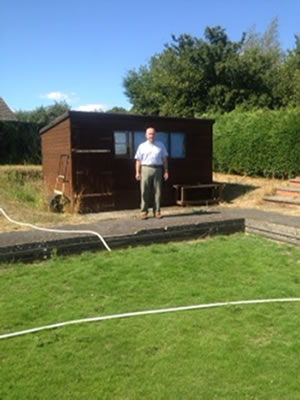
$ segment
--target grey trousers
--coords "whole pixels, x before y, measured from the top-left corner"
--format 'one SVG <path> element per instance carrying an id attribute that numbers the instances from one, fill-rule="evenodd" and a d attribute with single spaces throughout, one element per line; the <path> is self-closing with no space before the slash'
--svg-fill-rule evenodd
<path id="1" fill-rule="evenodd" d="M 160 206 L 162 189 L 163 167 L 142 166 L 141 177 L 141 213 L 148 213 L 149 203 L 151 190 L 153 189 L 154 193 L 154 197 L 153 210 L 154 213 L 160 212 Z"/>

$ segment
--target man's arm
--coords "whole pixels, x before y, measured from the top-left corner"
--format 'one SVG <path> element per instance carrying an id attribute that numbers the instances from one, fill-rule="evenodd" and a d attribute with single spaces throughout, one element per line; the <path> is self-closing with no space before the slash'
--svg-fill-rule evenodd
<path id="1" fill-rule="evenodd" d="M 167 180 L 169 176 L 168 169 L 168 158 L 166 157 L 164 157 L 163 165 L 164 169 L 164 178 L 165 182 Z"/>
<path id="2" fill-rule="evenodd" d="M 136 162 L 135 168 L 136 170 L 136 180 L 138 180 L 138 182 L 141 178 L 141 161 L 137 159 Z"/>

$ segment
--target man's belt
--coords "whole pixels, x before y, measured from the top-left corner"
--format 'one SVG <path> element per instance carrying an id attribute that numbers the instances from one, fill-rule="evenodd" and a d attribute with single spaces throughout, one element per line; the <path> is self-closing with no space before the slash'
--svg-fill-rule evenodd
<path id="1" fill-rule="evenodd" d="M 142 163 L 142 167 L 158 168 L 163 168 L 163 165 L 143 165 Z"/>

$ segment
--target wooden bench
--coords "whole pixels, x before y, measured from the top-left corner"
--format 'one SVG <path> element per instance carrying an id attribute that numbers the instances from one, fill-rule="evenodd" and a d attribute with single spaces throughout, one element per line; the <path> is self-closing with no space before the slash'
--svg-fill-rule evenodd
<path id="1" fill-rule="evenodd" d="M 192 205 L 211 204 L 218 203 L 223 200 L 223 184 L 219 183 L 212 183 L 210 184 L 177 184 L 173 185 L 176 191 L 176 204 L 183 206 L 188 205 Z M 200 196 L 197 200 L 197 192 L 199 193 L 204 190 L 209 193 L 204 196 Z M 192 194 L 192 199 L 188 197 Z"/>

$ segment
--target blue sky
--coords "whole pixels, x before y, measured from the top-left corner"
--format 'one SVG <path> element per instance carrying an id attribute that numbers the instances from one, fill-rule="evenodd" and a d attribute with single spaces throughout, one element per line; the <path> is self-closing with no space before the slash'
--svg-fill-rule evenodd
<path id="1" fill-rule="evenodd" d="M 151 56 L 163 50 L 165 43 L 170 42 L 172 34 L 188 33 L 194 36 L 203 37 L 205 27 L 220 25 L 225 29 L 231 40 L 236 41 L 240 39 L 243 32 L 254 26 L 256 32 L 263 34 L 273 19 L 278 16 L 279 28 L 279 39 L 283 50 L 295 48 L 294 34 L 300 34 L 300 0 L 187 0 L 183 1 L 157 0 L 146 2 L 142 0 L 112 0 L 108 1 L 94 0 L 25 0 L 0 0 L 0 47 L 1 51 L 0 72 L 0 95 L 13 110 L 32 110 L 42 105 L 47 106 L 64 99 L 74 109 L 88 110 L 96 108 L 106 110 L 115 106 L 130 108 L 130 104 L 124 93 L 123 79 L 130 69 L 137 69 L 142 65 L 147 64 Z"/>

